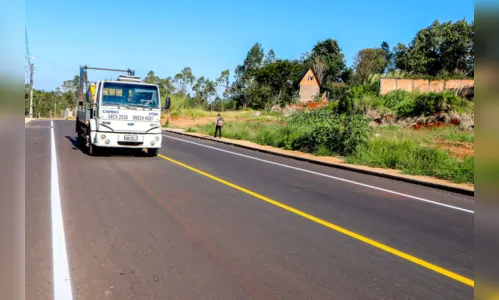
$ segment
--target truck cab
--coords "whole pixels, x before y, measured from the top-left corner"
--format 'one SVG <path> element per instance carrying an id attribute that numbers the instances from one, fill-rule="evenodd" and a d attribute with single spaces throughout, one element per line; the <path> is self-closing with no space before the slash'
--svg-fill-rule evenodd
<path id="1" fill-rule="evenodd" d="M 117 80 L 103 80 L 90 84 L 87 91 L 84 104 L 77 112 L 76 130 L 78 134 L 78 140 L 83 142 L 86 146 L 90 155 L 94 155 L 96 151 L 108 148 L 124 148 L 147 149 L 147 154 L 151 156 L 157 155 L 162 143 L 162 134 L 160 121 L 162 108 L 160 91 L 157 85 L 144 83 L 136 76 L 119 76 Z M 170 98 L 167 98 L 165 107 L 169 107 Z"/>

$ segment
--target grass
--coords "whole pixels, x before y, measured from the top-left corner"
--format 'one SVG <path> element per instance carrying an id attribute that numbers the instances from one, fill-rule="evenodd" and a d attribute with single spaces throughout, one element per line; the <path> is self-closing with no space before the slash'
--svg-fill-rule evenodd
<path id="1" fill-rule="evenodd" d="M 391 140 L 412 140 L 418 143 L 429 144 L 433 143 L 436 140 L 441 140 L 451 142 L 457 142 L 474 143 L 474 132 L 462 131 L 454 127 L 426 128 L 422 130 L 418 130 L 402 129 L 397 126 L 388 126 L 386 127 L 376 127 L 373 133 L 373 137 L 379 137 Z"/>
<path id="2" fill-rule="evenodd" d="M 348 163 L 365 165 L 375 167 L 398 169 L 407 174 L 431 176 L 452 181 L 458 183 L 474 183 L 474 157 L 470 156 L 463 159 L 459 159 L 452 156 L 449 152 L 434 147 L 424 146 L 411 139 L 400 140 L 380 139 L 372 139 L 367 146 L 363 147 L 353 155 L 346 158 Z"/>
<path id="3" fill-rule="evenodd" d="M 454 156 L 446 150 L 436 147 L 437 142 L 441 141 L 452 144 L 463 143 L 474 143 L 474 132 L 461 131 L 453 127 L 430 128 L 416 131 L 409 129 L 402 129 L 396 126 L 378 127 L 373 131 L 368 145 L 359 149 L 358 151 L 346 159 L 348 163 L 365 165 L 375 167 L 398 169 L 407 174 L 431 176 L 452 181 L 456 183 L 474 183 L 474 156 L 468 156 L 462 159 Z"/>
<path id="4" fill-rule="evenodd" d="M 360 147 L 353 153 L 345 157 L 348 163 L 401 170 L 405 174 L 430 176 L 451 181 L 457 183 L 474 183 L 474 157 L 470 156 L 463 159 L 455 157 L 447 151 L 433 146 L 436 140 L 443 140 L 449 142 L 457 142 L 474 143 L 474 132 L 463 132 L 451 127 L 428 129 L 416 131 L 392 126 L 390 127 L 376 127 L 369 137 L 368 143 Z M 269 123 L 258 121 L 243 122 L 239 121 L 225 122 L 222 132 L 224 137 L 239 140 L 245 140 L 264 145 L 268 145 L 290 150 L 299 150 L 321 156 L 333 155 L 332 151 L 325 145 L 320 145 L 312 151 L 305 149 L 297 149 L 297 141 L 309 131 L 306 126 L 298 126 L 290 125 L 282 121 L 274 123 Z M 190 129 L 190 131 L 213 135 L 215 129 L 214 124 L 205 125 Z"/>
<path id="5" fill-rule="evenodd" d="M 231 122 L 226 122 L 223 127 L 222 131 L 222 135 L 227 138 L 241 140 L 245 140 L 263 144 L 267 144 L 272 141 L 277 141 L 277 137 L 275 135 L 283 126 L 279 124 L 270 124 L 258 121 L 245 122 L 239 121 L 235 121 Z M 214 136 L 215 130 L 215 123 L 207 125 L 202 125 L 194 128 L 190 128 L 191 132 L 196 132 Z"/>
<path id="6" fill-rule="evenodd" d="M 272 115 L 267 113 L 262 113 L 251 111 L 226 111 L 222 112 L 216 111 L 207 111 L 201 108 L 179 108 L 175 109 L 171 109 L 170 113 L 171 117 L 177 118 L 180 117 L 186 117 L 194 119 L 201 117 L 215 117 L 219 114 L 221 114 L 223 118 L 249 118 L 254 117 L 258 115 L 263 116 Z"/>

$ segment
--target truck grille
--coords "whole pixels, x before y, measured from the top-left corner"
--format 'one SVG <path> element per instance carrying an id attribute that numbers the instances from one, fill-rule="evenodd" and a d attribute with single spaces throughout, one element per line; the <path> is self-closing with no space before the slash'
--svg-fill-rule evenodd
<path id="1" fill-rule="evenodd" d="M 139 146 L 143 144 L 143 142 L 137 141 L 138 142 L 132 141 L 118 141 L 118 144 L 122 146 Z"/>

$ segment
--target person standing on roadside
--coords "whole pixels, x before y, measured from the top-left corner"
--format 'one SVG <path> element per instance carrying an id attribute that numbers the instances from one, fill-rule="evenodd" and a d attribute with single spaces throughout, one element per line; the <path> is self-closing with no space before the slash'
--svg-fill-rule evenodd
<path id="1" fill-rule="evenodd" d="M 223 124 L 223 120 L 220 114 L 218 114 L 217 116 L 215 132 L 214 138 L 215 137 L 216 139 L 217 133 L 219 133 L 219 138 L 221 138 L 221 132 Z"/>

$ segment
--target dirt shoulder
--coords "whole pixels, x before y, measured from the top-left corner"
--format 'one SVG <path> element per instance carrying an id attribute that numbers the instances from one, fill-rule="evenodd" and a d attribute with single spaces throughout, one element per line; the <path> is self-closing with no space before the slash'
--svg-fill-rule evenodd
<path id="1" fill-rule="evenodd" d="M 219 139 L 214 139 L 213 137 L 198 133 L 185 132 L 185 129 L 177 128 L 164 128 L 165 131 L 206 139 L 233 145 L 289 157 L 329 166 L 336 167 L 389 178 L 401 180 L 452 191 L 468 194 L 474 194 L 474 184 L 457 184 L 449 181 L 427 176 L 418 176 L 403 174 L 400 170 L 380 168 L 349 164 L 342 159 L 337 157 L 321 157 L 297 151 L 279 149 L 274 147 L 261 145 L 247 141 L 223 138 Z M 211 119 L 206 121 L 211 123 Z"/>
<path id="2" fill-rule="evenodd" d="M 194 118 L 182 117 L 168 117 L 168 121 L 169 127 L 176 128 L 184 129 L 192 127 L 196 127 L 201 125 L 205 125 L 213 123 L 216 121 L 216 117 L 206 116 L 203 116 Z M 230 121 L 241 120 L 247 120 L 243 118 L 223 118 L 226 122 Z M 162 125 L 166 121 L 166 117 L 163 121 L 162 119 Z"/>

